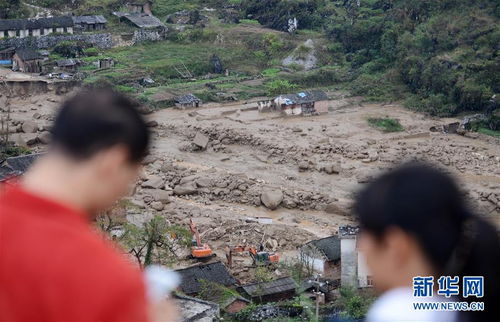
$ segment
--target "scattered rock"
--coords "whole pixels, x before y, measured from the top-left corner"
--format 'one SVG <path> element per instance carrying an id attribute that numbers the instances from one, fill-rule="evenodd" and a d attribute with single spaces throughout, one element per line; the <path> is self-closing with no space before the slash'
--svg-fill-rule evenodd
<path id="1" fill-rule="evenodd" d="M 22 125 L 22 131 L 25 133 L 36 133 L 38 129 L 38 125 L 33 121 L 27 120 L 28 121 L 24 121 L 24 122 Z"/>
<path id="2" fill-rule="evenodd" d="M 146 189 L 148 190 L 143 191 L 145 195 L 148 195 L 152 197 L 154 201 L 157 201 L 166 204 L 170 203 L 170 196 L 172 192 L 167 191 L 159 189 Z"/>
<path id="3" fill-rule="evenodd" d="M 180 185 L 175 186 L 173 190 L 173 193 L 176 195 L 186 195 L 193 194 L 197 193 L 197 187 L 195 183 L 193 182 L 187 182 L 187 183 Z"/>
<path id="4" fill-rule="evenodd" d="M 208 178 L 200 178 L 195 181 L 198 187 L 204 188 L 213 186 L 212 185 L 212 180 Z"/>
<path id="5" fill-rule="evenodd" d="M 152 163 L 153 163 L 159 159 L 157 157 L 150 154 L 148 155 L 143 159 L 142 164 L 144 165 L 148 165 Z"/>
<path id="6" fill-rule="evenodd" d="M 299 171 L 302 172 L 307 171 L 309 168 L 309 163 L 306 161 L 301 161 L 299 164 Z"/>
<path id="7" fill-rule="evenodd" d="M 164 186 L 164 181 L 161 177 L 153 175 L 154 176 L 150 176 L 148 180 L 142 184 L 142 187 L 146 188 L 150 188 L 159 189 Z"/>
<path id="8" fill-rule="evenodd" d="M 38 140 L 43 144 L 49 144 L 51 139 L 51 134 L 48 132 L 43 132 L 38 136 Z"/>
<path id="9" fill-rule="evenodd" d="M 268 208 L 272 210 L 276 209 L 281 203 L 283 200 L 283 194 L 281 190 L 267 190 L 269 191 L 265 191 L 262 193 L 260 198 L 263 204 Z"/>
<path id="10" fill-rule="evenodd" d="M 151 208 L 153 208 L 155 210 L 160 211 L 164 209 L 164 204 L 160 202 L 156 201 L 155 201 L 150 204 Z"/>
<path id="11" fill-rule="evenodd" d="M 146 124 L 147 127 L 156 127 L 158 126 L 158 122 L 155 120 L 149 120 L 151 121 L 147 121 Z"/>
<path id="12" fill-rule="evenodd" d="M 198 132 L 193 140 L 193 143 L 197 146 L 203 150 L 206 149 L 207 146 L 209 141 L 209 138 L 203 134 L 199 132 Z"/>

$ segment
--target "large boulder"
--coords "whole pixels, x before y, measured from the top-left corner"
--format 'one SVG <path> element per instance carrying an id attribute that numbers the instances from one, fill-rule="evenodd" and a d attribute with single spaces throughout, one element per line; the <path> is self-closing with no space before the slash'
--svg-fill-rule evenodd
<path id="1" fill-rule="evenodd" d="M 197 193 L 197 187 L 195 183 L 191 181 L 174 187 L 173 192 L 176 195 L 184 195 L 193 194 Z"/>
<path id="2" fill-rule="evenodd" d="M 207 146 L 209 141 L 209 138 L 203 134 L 199 132 L 198 132 L 193 140 L 193 143 L 201 149 L 203 150 L 206 149 Z"/>
<path id="3" fill-rule="evenodd" d="M 36 133 L 38 129 L 38 125 L 33 121 L 27 120 L 28 121 L 24 121 L 24 122 L 22 125 L 22 131 L 25 133 Z"/>
<path id="4" fill-rule="evenodd" d="M 144 189 L 144 194 L 152 197 L 154 201 L 160 202 L 164 204 L 166 204 L 170 203 L 170 196 L 172 192 L 167 191 L 159 189 L 146 189 L 145 191 Z"/>
<path id="5" fill-rule="evenodd" d="M 281 203 L 283 200 L 283 194 L 281 190 L 269 190 L 262 192 L 261 197 L 262 198 L 260 198 L 263 204 L 268 208 L 272 210 L 276 209 Z"/>
<path id="6" fill-rule="evenodd" d="M 149 177 L 149 179 L 142 184 L 142 187 L 147 188 L 159 189 L 164 186 L 164 181 L 161 177 L 154 175 L 153 175 Z"/>

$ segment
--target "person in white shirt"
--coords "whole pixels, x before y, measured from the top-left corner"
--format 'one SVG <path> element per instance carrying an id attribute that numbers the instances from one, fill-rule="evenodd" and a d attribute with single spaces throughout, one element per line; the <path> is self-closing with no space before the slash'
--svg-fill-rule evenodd
<path id="1" fill-rule="evenodd" d="M 372 275 L 374 286 L 381 294 L 369 310 L 366 318 L 366 322 L 411 321 L 500 321 L 499 301 L 500 279 L 500 242 L 498 234 L 494 226 L 469 211 L 463 194 L 451 177 L 428 165 L 417 163 L 411 163 L 402 166 L 382 176 L 371 183 L 358 194 L 354 208 L 359 220 L 361 230 L 358 242 L 358 246 L 365 256 L 368 267 Z M 428 303 L 451 302 L 452 305 L 462 303 L 467 306 L 472 302 L 484 302 L 484 311 L 460 311 L 437 309 L 427 309 L 417 308 L 414 303 Z M 462 283 L 464 276 L 484 276 L 484 295 L 479 298 L 473 296 L 463 297 Z M 443 294 L 439 278 L 443 276 L 450 276 L 458 285 L 447 299 Z M 423 295 L 421 286 L 422 276 L 433 282 Z"/>

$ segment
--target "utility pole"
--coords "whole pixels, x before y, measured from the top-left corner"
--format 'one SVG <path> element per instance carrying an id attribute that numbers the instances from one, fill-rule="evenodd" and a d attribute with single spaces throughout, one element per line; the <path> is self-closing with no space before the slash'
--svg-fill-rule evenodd
<path id="1" fill-rule="evenodd" d="M 316 322 L 320 321 L 319 320 L 319 302 L 321 293 L 319 290 L 319 285 L 320 281 L 319 281 L 321 274 L 318 273 L 316 277 Z"/>

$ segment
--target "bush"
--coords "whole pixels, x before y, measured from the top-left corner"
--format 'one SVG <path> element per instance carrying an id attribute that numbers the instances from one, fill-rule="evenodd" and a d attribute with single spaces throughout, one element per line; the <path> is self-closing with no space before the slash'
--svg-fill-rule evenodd
<path id="1" fill-rule="evenodd" d="M 274 80 L 269 82 L 265 85 L 269 96 L 275 96 L 280 94 L 284 94 L 292 92 L 297 89 L 297 85 L 293 84 L 286 80 Z"/>
<path id="2" fill-rule="evenodd" d="M 345 318 L 350 319 L 354 319 L 359 320 L 364 318 L 370 306 L 375 298 L 369 294 L 362 293 L 356 289 L 349 287 L 340 287 L 340 297 L 338 303 L 343 310 L 342 314 Z"/>
<path id="3" fill-rule="evenodd" d="M 368 121 L 369 124 L 374 127 L 382 130 L 385 132 L 397 132 L 405 130 L 398 120 L 389 118 L 369 118 Z"/>
<path id="4" fill-rule="evenodd" d="M 78 42 L 68 41 L 61 41 L 54 47 L 53 52 L 60 55 L 64 57 L 71 58 L 79 57 L 84 55 L 84 44 L 76 43 Z"/>
<path id="5" fill-rule="evenodd" d="M 98 56 L 99 53 L 97 49 L 93 47 L 85 49 L 84 48 L 84 53 L 85 55 L 90 57 L 94 56 Z"/>

